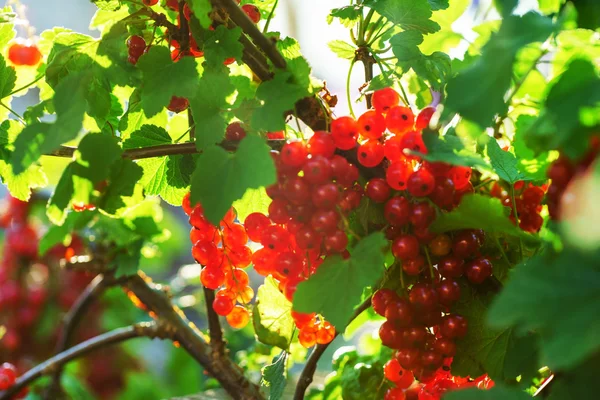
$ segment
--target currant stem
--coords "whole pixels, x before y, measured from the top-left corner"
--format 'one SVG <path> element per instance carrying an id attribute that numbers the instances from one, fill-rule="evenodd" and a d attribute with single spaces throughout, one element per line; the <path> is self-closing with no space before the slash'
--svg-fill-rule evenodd
<path id="1" fill-rule="evenodd" d="M 429 268 L 430 275 L 432 279 L 435 279 L 435 275 L 432 262 L 431 263 L 431 258 L 427 247 L 425 245 L 424 250 Z"/>
<path id="2" fill-rule="evenodd" d="M 2 102 L 0 100 L 0 105 L 11 113 L 16 117 L 17 117 L 18 121 L 22 123 L 23 125 L 27 126 L 27 124 L 21 115 L 20 115 Z"/>
<path id="3" fill-rule="evenodd" d="M 35 78 L 34 80 L 23 86 L 14 90 L 5 96 L 6 97 L 12 96 L 13 95 L 19 92 L 32 86 L 38 82 L 45 77 L 45 74 L 42 74 Z"/>
<path id="4" fill-rule="evenodd" d="M 513 184 L 510 191 L 513 209 L 514 216 L 517 226 L 519 223 L 519 219 L 516 202 L 515 191 L 514 184 Z M 521 261 L 523 258 L 524 251 L 523 248 L 523 243 L 521 238 L 519 236 L 519 245 Z"/>
<path id="5" fill-rule="evenodd" d="M 349 68 L 349 70 L 346 83 L 346 91 L 347 99 L 349 110 L 350 113 L 353 118 L 356 118 L 355 114 L 353 110 L 352 102 L 351 97 L 351 92 L 350 88 L 351 82 L 351 77 L 353 68 L 357 60 L 353 59 Z"/>
<path id="6" fill-rule="evenodd" d="M 267 33 L 271 21 L 274 15 L 276 9 L 278 5 L 279 0 L 276 0 L 274 4 L 266 21 L 265 25 L 263 29 L 263 34 Z"/>

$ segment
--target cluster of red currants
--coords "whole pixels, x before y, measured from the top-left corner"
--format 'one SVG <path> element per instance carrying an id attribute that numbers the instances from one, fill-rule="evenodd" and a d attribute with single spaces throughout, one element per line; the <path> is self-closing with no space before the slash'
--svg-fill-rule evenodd
<path id="1" fill-rule="evenodd" d="M 247 133 L 244 127 L 241 122 L 237 121 L 232 122 L 227 126 L 225 134 L 225 139 L 229 141 L 236 142 L 240 141 L 245 138 Z M 265 137 L 270 140 L 281 140 L 285 139 L 285 131 L 277 131 L 275 132 L 267 132 Z"/>
<path id="2" fill-rule="evenodd" d="M 527 184 L 523 181 L 515 182 L 514 189 L 514 204 L 512 194 L 504 189 L 499 183 L 494 183 L 490 193 L 493 196 L 501 199 L 504 206 L 511 209 L 510 219 L 516 224 L 516 219 L 518 216 L 519 226 L 524 232 L 535 233 L 539 231 L 543 224 L 543 218 L 540 214 L 543 208 L 542 205 L 548 185 L 536 186 L 531 183 Z M 517 213 L 515 216 L 515 209 Z"/>
<path id="3" fill-rule="evenodd" d="M 596 160 L 600 151 L 600 136 L 593 136 L 590 140 L 590 150 L 578 160 L 573 160 L 562 153 L 551 165 L 547 172 L 547 176 L 552 181 L 547 191 L 546 201 L 550 217 L 555 220 L 561 220 L 563 211 L 561 208 L 565 205 L 564 203 L 565 199 L 568 206 L 577 201 L 577 196 L 563 196 L 574 181 L 586 174 L 590 167 Z"/>
<path id="4" fill-rule="evenodd" d="M 485 374 L 475 379 L 455 377 L 451 375 L 450 371 L 449 362 L 437 371 L 431 376 L 424 378 L 419 382 L 415 382 L 413 374 L 403 369 L 396 359 L 392 359 L 384 366 L 384 373 L 385 377 L 394 383 L 395 387 L 388 389 L 384 397 L 385 400 L 440 400 L 445 393 L 452 390 L 463 389 L 474 387 L 484 390 L 490 389 L 494 386 L 494 382 Z"/>
<path id="5" fill-rule="evenodd" d="M 17 377 L 17 369 L 13 364 L 9 363 L 3 363 L 0 367 L 0 391 L 6 390 L 15 384 Z M 27 389 L 23 390 L 16 398 L 24 398 L 27 394 Z"/>
<path id="6" fill-rule="evenodd" d="M 42 335 L 40 327 L 42 313 L 52 310 L 65 312 L 71 308 L 94 276 L 76 271 L 67 271 L 60 267 L 60 260 L 85 254 L 85 248 L 82 241 L 77 235 L 73 235 L 70 246 L 57 245 L 42 258 L 38 254 L 39 223 L 32 215 L 32 203 L 23 202 L 11 197 L 7 197 L 0 208 L 0 226 L 4 231 L 4 247 L 0 264 L 0 323 L 6 330 L 0 342 L 0 359 L 7 360 L 16 365 L 18 371 L 25 371 L 32 367 L 36 360 L 43 360 L 50 356 L 59 331 L 57 327 Z M 116 351 L 93 355 L 86 364 L 86 379 L 96 393 L 104 398 L 113 394 L 120 389 L 124 382 L 122 369 L 114 368 L 117 362 L 123 363 L 122 354 Z M 102 306 L 95 306 L 89 312 L 85 328 L 78 331 L 77 339 L 81 340 L 96 336 L 101 330 L 99 314 Z M 0 368 L 0 382 L 14 382 L 11 372 Z"/>
<path id="7" fill-rule="evenodd" d="M 192 244 L 192 255 L 196 261 L 203 266 L 200 276 L 201 283 L 208 289 L 216 290 L 222 288 L 215 293 L 215 298 L 212 305 L 213 309 L 218 315 L 225 316 L 227 321 L 233 328 L 240 329 L 246 326 L 250 319 L 250 314 L 245 306 L 254 298 L 254 291 L 249 285 L 249 276 L 243 269 L 249 266 L 251 262 L 252 252 L 248 246 L 248 236 L 243 226 L 236 222 L 236 212 L 232 207 L 220 222 L 219 226 L 214 226 L 204 217 L 202 207 L 198 205 L 194 207 L 190 206 L 189 194 L 184 198 L 183 207 L 184 211 L 189 215 L 189 221 L 192 226 L 190 237 Z"/>

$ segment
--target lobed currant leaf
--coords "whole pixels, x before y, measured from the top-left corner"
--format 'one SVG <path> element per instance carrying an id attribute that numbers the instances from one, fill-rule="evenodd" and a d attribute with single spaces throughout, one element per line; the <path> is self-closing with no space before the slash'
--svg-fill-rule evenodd
<path id="1" fill-rule="evenodd" d="M 289 348 L 295 328 L 294 321 L 290 313 L 293 304 L 279 291 L 278 284 L 272 277 L 268 277 L 263 285 L 258 288 L 257 295 L 257 301 L 254 307 L 253 316 L 253 323 L 257 339 L 261 342 L 268 345 L 276 346 L 286 351 Z"/>
<path id="2" fill-rule="evenodd" d="M 406 31 L 415 30 L 425 34 L 435 32 L 440 29 L 439 25 L 430 19 L 432 15 L 432 8 L 428 0 L 367 0 L 363 2 L 364 6 L 369 7 Z"/>
<path id="3" fill-rule="evenodd" d="M 272 363 L 266 366 L 262 370 L 262 383 L 269 388 L 269 399 L 277 400 L 282 398 L 287 381 L 287 363 L 289 352 L 283 351 L 273 359 Z"/>

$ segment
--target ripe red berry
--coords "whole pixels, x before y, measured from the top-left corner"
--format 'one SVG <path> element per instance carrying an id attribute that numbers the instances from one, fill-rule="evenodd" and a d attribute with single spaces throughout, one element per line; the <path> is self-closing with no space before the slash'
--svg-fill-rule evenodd
<path id="1" fill-rule="evenodd" d="M 458 257 L 453 255 L 442 258 L 438 263 L 438 269 L 441 275 L 447 278 L 458 278 L 464 274 L 464 259 Z"/>
<path id="2" fill-rule="evenodd" d="M 283 187 L 284 193 L 287 200 L 292 204 L 296 205 L 300 205 L 305 204 L 309 202 L 311 197 L 310 187 L 307 181 L 302 177 L 292 177 L 286 180 Z"/>
<path id="3" fill-rule="evenodd" d="M 250 315 L 248 311 L 243 306 L 237 305 L 233 309 L 226 317 L 227 321 L 232 328 L 237 329 L 241 329 L 245 327 L 248 323 L 250 319 Z"/>
<path id="4" fill-rule="evenodd" d="M 422 228 L 427 227 L 432 223 L 436 216 L 436 212 L 432 205 L 426 202 L 421 202 L 423 203 L 418 203 L 412 206 L 410 221 L 412 225 L 418 228 Z"/>
<path id="5" fill-rule="evenodd" d="M 456 344 L 450 339 L 441 337 L 437 339 L 435 343 L 433 348 L 435 352 L 445 357 L 453 357 L 456 352 Z"/>
<path id="6" fill-rule="evenodd" d="M 456 190 L 459 191 L 465 189 L 469 184 L 472 173 L 472 169 L 470 167 L 458 166 L 453 166 L 449 172 L 449 176 L 452 180 L 454 184 Z"/>
<path id="7" fill-rule="evenodd" d="M 186 4 L 185 2 L 183 10 L 184 18 L 189 22 L 193 14 L 191 9 L 187 2 Z"/>
<path id="8" fill-rule="evenodd" d="M 370 199 L 377 203 L 382 203 L 388 200 L 391 194 L 391 189 L 384 179 L 380 178 L 373 178 L 367 182 L 365 193 Z"/>
<path id="9" fill-rule="evenodd" d="M 369 110 L 359 117 L 358 121 L 357 121 L 360 134 L 365 138 L 370 139 L 379 139 L 383 134 L 386 128 L 385 119 L 381 114 L 373 110 Z"/>
<path id="10" fill-rule="evenodd" d="M 282 164 L 291 167 L 298 168 L 302 166 L 305 162 L 308 155 L 308 151 L 306 147 L 303 142 L 298 141 L 286 143 L 282 148 L 280 158 Z"/>
<path id="11" fill-rule="evenodd" d="M 387 305 L 390 301 L 399 299 L 399 297 L 393 290 L 383 288 L 375 292 L 372 298 L 372 305 L 375 312 L 380 315 L 384 317 Z"/>
<path id="12" fill-rule="evenodd" d="M 375 140 L 369 140 L 358 147 L 357 153 L 357 157 L 360 164 L 366 167 L 371 168 L 376 166 L 383 161 L 384 155 L 384 147 L 379 141 Z"/>
<path id="13" fill-rule="evenodd" d="M 214 300 L 212 305 L 213 309 L 218 315 L 225 316 L 229 314 L 234 309 L 235 305 L 235 300 L 225 296 L 221 296 L 217 295 Z"/>
<path id="14" fill-rule="evenodd" d="M 418 153 L 427 154 L 427 149 L 422 138 L 421 133 L 415 131 L 411 131 L 403 135 L 400 139 L 400 147 L 407 158 L 412 159 L 417 159 L 418 156 L 410 153 Z"/>
<path id="15" fill-rule="evenodd" d="M 386 88 L 375 91 L 372 96 L 372 103 L 375 110 L 381 113 L 387 113 L 391 107 L 398 106 L 400 98 L 398 94 L 394 89 L 390 88 Z"/>
<path id="16" fill-rule="evenodd" d="M 404 392 L 401 388 L 397 387 L 395 388 L 391 388 L 387 390 L 384 396 L 384 400 L 406 400 L 406 396 Z"/>
<path id="17" fill-rule="evenodd" d="M 275 225 L 264 228 L 261 235 L 261 239 L 260 243 L 265 247 L 271 250 L 276 252 L 280 252 L 284 250 L 288 247 L 290 242 L 290 238 L 289 233 L 282 227 Z"/>
<path id="18" fill-rule="evenodd" d="M 312 192 L 312 202 L 315 207 L 322 209 L 334 209 L 341 197 L 341 193 L 338 187 L 335 183 L 325 183 L 314 188 Z"/>
<path id="19" fill-rule="evenodd" d="M 333 168 L 339 168 L 340 163 L 338 160 L 342 160 L 343 173 L 346 173 L 347 169 L 349 166 L 347 162 L 343 157 L 335 156 L 330 160 L 322 156 L 313 156 L 313 158 L 307 161 L 304 165 L 302 169 L 305 179 L 309 182 L 314 185 L 325 183 L 329 181 L 332 177 L 339 178 L 335 175 L 338 171 Z"/>
<path id="20" fill-rule="evenodd" d="M 411 372 L 406 370 L 402 367 L 397 359 L 393 358 L 384 365 L 384 374 L 387 379 L 391 381 L 395 384 L 397 388 L 404 389 L 408 388 L 412 384 L 414 380 L 414 376 Z"/>
<path id="21" fill-rule="evenodd" d="M 429 195 L 433 192 L 435 185 L 435 179 L 431 173 L 425 168 L 421 168 L 410 175 L 407 182 L 407 189 L 410 194 L 416 197 L 424 197 Z"/>
<path id="22" fill-rule="evenodd" d="M 251 4 L 246 4 L 241 7 L 242 9 L 251 21 L 256 24 L 260 21 L 261 17 L 260 10 L 255 6 Z"/>
<path id="23" fill-rule="evenodd" d="M 416 237 L 408 234 L 404 234 L 396 238 L 392 244 L 392 252 L 395 257 L 403 260 L 415 258 L 419 255 L 419 243 Z"/>
<path id="24" fill-rule="evenodd" d="M 439 283 L 436 289 L 440 303 L 446 306 L 450 306 L 459 300 L 461 292 L 459 284 L 454 280 L 449 279 L 445 279 Z"/>
<path id="25" fill-rule="evenodd" d="M 255 242 L 259 242 L 262 234 L 262 230 L 271 225 L 269 218 L 265 215 L 261 213 L 256 212 L 248 215 L 244 222 L 244 227 L 248 236 L 251 240 Z"/>
<path id="26" fill-rule="evenodd" d="M 223 272 L 219 267 L 215 266 L 209 266 L 211 267 L 206 267 L 202 269 L 200 276 L 201 283 L 206 287 L 210 289 L 214 290 L 218 288 L 224 284 L 225 280 L 225 276 Z"/>
<path id="27" fill-rule="evenodd" d="M 296 246 L 297 244 L 298 248 L 304 250 L 319 249 L 321 245 L 323 238 L 322 236 L 309 226 L 305 226 L 299 230 L 295 235 Z"/>
<path id="28" fill-rule="evenodd" d="M 405 132 L 409 131 L 413 128 L 414 122 L 414 115 L 411 109 L 407 107 L 399 106 L 395 106 L 390 109 L 387 113 L 386 118 L 386 123 L 387 127 L 392 133 L 397 134 L 401 134 Z"/>
<path id="29" fill-rule="evenodd" d="M 246 137 L 246 132 L 244 128 L 242 126 L 240 122 L 233 122 L 227 126 L 225 135 L 225 139 L 231 141 L 240 141 L 244 138 Z"/>
<path id="30" fill-rule="evenodd" d="M 333 120 L 331 124 L 331 133 L 337 147 L 342 150 L 348 150 L 355 147 L 358 134 L 358 123 L 351 117 L 345 116 Z"/>
<path id="31" fill-rule="evenodd" d="M 384 207 L 384 216 L 390 225 L 397 226 L 401 226 L 407 224 L 409 220 L 411 213 L 411 205 L 409 201 L 404 197 L 400 196 L 396 196 L 387 201 Z"/>
<path id="32" fill-rule="evenodd" d="M 404 298 L 397 297 L 387 302 L 384 314 L 384 316 L 387 320 L 392 322 L 396 327 L 406 327 L 410 326 L 413 320 L 413 314 L 411 306 L 409 302 Z"/>
<path id="33" fill-rule="evenodd" d="M 189 102 L 187 98 L 173 96 L 170 101 L 169 105 L 167 107 L 168 110 L 175 113 L 179 113 L 186 110 L 189 106 Z"/>
<path id="34" fill-rule="evenodd" d="M 442 325 L 440 327 L 440 332 L 442 336 L 451 339 L 464 337 L 466 335 L 468 327 L 467 322 L 465 318 L 457 314 L 447 315 L 443 317 Z"/>
<path id="35" fill-rule="evenodd" d="M 412 306 L 419 310 L 423 310 L 427 311 L 432 310 L 438 305 L 438 295 L 435 289 L 431 285 L 423 283 L 415 283 L 411 289 L 409 295 L 409 299 Z"/>
<path id="36" fill-rule="evenodd" d="M 13 364 L 7 363 L 3 363 L 0 367 L 0 390 L 5 390 L 11 387 L 15 383 L 17 376 L 16 368 Z"/>
<path id="37" fill-rule="evenodd" d="M 480 245 L 477 236 L 471 231 L 462 231 L 455 236 L 453 243 L 453 254 L 457 257 L 467 258 L 475 254 L 475 253 L 479 248 Z"/>
<path id="38" fill-rule="evenodd" d="M 404 272 L 408 275 L 413 276 L 419 276 L 424 269 L 425 265 L 425 259 L 421 254 L 411 259 L 403 260 L 402 264 L 402 268 Z"/>
<path id="39" fill-rule="evenodd" d="M 443 176 L 439 176 L 435 178 L 435 185 L 433 190 L 429 197 L 438 207 L 445 209 L 450 208 L 454 203 L 455 188 L 453 181 L 449 178 Z"/>
<path id="40" fill-rule="evenodd" d="M 158 2 L 158 0 L 143 0 L 143 4 L 147 6 L 153 6 L 157 4 Z"/>
<path id="41" fill-rule="evenodd" d="M 332 135 L 326 132 L 320 131 L 316 131 L 313 135 L 308 141 L 308 151 L 313 157 L 318 156 L 322 156 L 326 158 L 330 158 L 334 155 L 336 148 Z"/>
<path id="42" fill-rule="evenodd" d="M 408 370 L 412 370 L 420 364 L 420 351 L 415 348 L 406 348 L 397 351 L 395 357 L 399 362 L 402 367 Z"/>
<path id="43" fill-rule="evenodd" d="M 398 161 L 391 164 L 388 168 L 386 172 L 386 180 L 389 186 L 394 189 L 399 191 L 407 189 L 408 180 L 412 173 L 411 167 L 406 163 L 402 161 Z"/>
<path id="44" fill-rule="evenodd" d="M 415 125 L 416 130 L 422 130 L 428 127 L 430 121 L 432 117 L 435 112 L 435 108 L 431 107 L 427 107 L 423 109 L 422 109 L 420 113 L 418 114 Z"/>
<path id="45" fill-rule="evenodd" d="M 311 226 L 316 232 L 321 233 L 326 235 L 334 232 L 337 228 L 339 221 L 339 216 L 336 211 L 330 210 L 317 210 L 311 218 L 310 222 Z"/>
<path id="46" fill-rule="evenodd" d="M 142 36 L 134 35 L 128 38 L 127 43 L 129 55 L 138 58 L 141 56 L 146 48 L 146 43 Z"/>
<path id="47" fill-rule="evenodd" d="M 466 265 L 465 272 L 467 277 L 469 281 L 474 284 L 481 284 L 488 278 L 492 275 L 493 270 L 491 262 L 486 258 L 478 258 Z"/>
<path id="48" fill-rule="evenodd" d="M 340 253 L 347 249 L 346 248 L 348 244 L 348 238 L 346 234 L 343 230 L 339 229 L 334 232 L 325 236 L 324 242 L 325 250 L 329 253 Z"/>
<path id="49" fill-rule="evenodd" d="M 39 64 L 42 58 L 42 55 L 37 46 L 32 44 L 20 43 L 14 43 L 9 47 L 8 54 L 8 58 L 14 65 L 19 66 L 35 66 Z"/>

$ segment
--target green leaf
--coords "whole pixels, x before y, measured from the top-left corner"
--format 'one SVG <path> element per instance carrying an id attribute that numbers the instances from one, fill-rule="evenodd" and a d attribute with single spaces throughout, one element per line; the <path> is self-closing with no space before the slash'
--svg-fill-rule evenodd
<path id="1" fill-rule="evenodd" d="M 560 374 L 560 376 L 555 375 L 555 377 L 551 387 L 548 387 L 547 399 L 550 400 L 569 400 L 590 399 L 595 398 L 600 390 L 600 382 L 597 378 L 600 368 L 600 359 L 597 355 L 571 370 Z"/>
<path id="2" fill-rule="evenodd" d="M 405 72 L 412 68 L 419 77 L 427 80 L 434 90 L 441 91 L 451 71 L 451 61 L 447 54 L 440 52 L 435 52 L 430 55 L 424 55 L 418 47 L 423 41 L 423 34 L 417 31 L 411 30 L 398 33 L 390 39 L 390 43 L 392 50 L 398 61 L 398 66 L 402 68 Z"/>
<path id="3" fill-rule="evenodd" d="M 278 71 L 272 80 L 264 82 L 259 86 L 256 95 L 257 99 L 263 102 L 262 106 L 253 112 L 251 124 L 254 129 L 268 131 L 278 131 L 285 129 L 285 123 L 284 114 L 288 111 L 293 110 L 296 102 L 309 94 L 304 87 L 289 81 L 292 76 L 290 72 Z"/>
<path id="4" fill-rule="evenodd" d="M 99 207 L 108 214 L 115 215 L 120 210 L 130 205 L 135 205 L 136 201 L 130 202 L 134 204 L 128 204 L 127 198 L 134 196 L 134 190 L 137 182 L 140 181 L 143 175 L 143 169 L 132 160 L 125 159 L 121 159 L 117 162 L 112 164 L 110 172 L 108 187 L 105 190 L 102 197 L 99 202 Z"/>
<path id="5" fill-rule="evenodd" d="M 127 246 L 120 249 L 118 251 L 113 262 L 111 262 L 111 266 L 115 267 L 115 277 L 117 278 L 125 276 L 130 276 L 136 274 L 138 269 L 141 255 L 141 250 L 144 242 L 141 238 L 131 243 Z"/>
<path id="6" fill-rule="evenodd" d="M 190 7 L 194 15 L 199 21 L 203 28 L 208 29 L 212 23 L 212 21 L 208 14 L 212 11 L 212 5 L 210 0 L 186 0 Z"/>
<path id="7" fill-rule="evenodd" d="M 513 154 L 507 151 L 502 150 L 495 139 L 488 140 L 487 150 L 487 154 L 490 159 L 492 167 L 501 179 L 511 184 L 512 185 L 518 181 L 530 181 L 532 178 L 520 170 L 519 162 Z"/>
<path id="8" fill-rule="evenodd" d="M 46 252 L 56 245 L 64 242 L 72 232 L 86 225 L 90 220 L 94 214 L 92 211 L 84 211 L 82 212 L 73 212 L 69 213 L 63 225 L 50 225 L 49 229 L 40 240 L 38 252 L 39 251 L 40 256 L 44 256 Z"/>
<path id="9" fill-rule="evenodd" d="M 427 0 L 366 0 L 363 4 L 367 7 L 371 8 L 395 24 L 397 24 L 405 30 L 416 30 L 424 34 L 436 32 L 441 28 L 438 24 L 430 19 L 432 15 L 432 7 Z"/>
<path id="10" fill-rule="evenodd" d="M 269 400 L 279 400 L 283 398 L 283 395 L 286 384 L 287 376 L 287 371 L 286 367 L 288 355 L 287 351 L 282 351 L 278 356 L 274 358 L 272 364 L 265 366 L 262 370 L 262 382 L 266 386 L 270 388 L 269 395 Z"/>
<path id="11" fill-rule="evenodd" d="M 430 230 L 434 232 L 444 232 L 463 229 L 482 229 L 489 233 L 503 233 L 515 236 L 519 236 L 531 240 L 535 240 L 533 236 L 526 234 L 514 225 L 512 223 L 508 217 L 510 210 L 502 205 L 500 199 L 490 197 L 478 194 L 470 194 L 464 196 L 459 206 L 454 209 L 450 212 L 441 214 L 430 226 Z"/>
<path id="12" fill-rule="evenodd" d="M 195 134 L 196 146 L 200 151 L 221 142 L 223 140 L 228 120 L 224 114 L 224 110 L 229 107 L 227 99 L 235 91 L 235 87 L 230 80 L 229 69 L 221 64 L 218 66 L 205 69 L 199 83 L 199 87 L 195 97 L 190 99 L 191 110 L 195 123 Z"/>
<path id="13" fill-rule="evenodd" d="M 122 150 L 115 137 L 99 134 L 87 134 L 81 141 L 78 147 L 77 161 L 79 165 L 76 174 L 89 180 L 93 183 L 97 183 L 105 179 L 109 176 L 112 164 L 121 158 Z"/>
<path id="14" fill-rule="evenodd" d="M 352 5 L 334 9 L 333 8 L 326 21 L 330 24 L 333 22 L 334 18 L 339 20 L 342 25 L 348 28 L 352 28 L 359 22 L 360 16 L 362 12 L 362 6 L 357 6 Z"/>
<path id="15" fill-rule="evenodd" d="M 490 126 L 495 115 L 505 113 L 508 107 L 505 103 L 504 97 L 511 85 L 512 67 L 519 49 L 530 43 L 544 41 L 556 28 L 552 20 L 536 13 L 531 12 L 521 16 L 509 16 L 505 18 L 498 32 L 493 35 L 482 51 L 482 55 L 469 67 L 450 80 L 447 86 L 448 97 L 445 103 L 449 113 L 454 111 L 484 127 Z"/>
<path id="16" fill-rule="evenodd" d="M 565 0 L 538 0 L 539 7 L 541 12 L 545 14 L 549 14 L 558 13 L 562 4 L 564 4 Z"/>
<path id="17" fill-rule="evenodd" d="M 492 326 L 500 327 L 516 326 L 520 331 L 534 330 L 540 334 L 542 361 L 552 369 L 571 368 L 595 352 L 600 348 L 600 338 L 597 334 L 600 328 L 600 321 L 592 316 L 600 314 L 600 293 L 597 289 L 600 284 L 600 271 L 598 267 L 598 257 L 573 251 L 565 251 L 559 255 L 537 256 L 518 266 L 491 308 L 489 314 L 489 321 Z"/>
<path id="18" fill-rule="evenodd" d="M 444 162 L 449 164 L 490 169 L 489 164 L 478 154 L 474 150 L 468 149 L 459 137 L 447 134 L 441 138 L 435 133 L 423 132 L 423 139 L 428 151 L 426 155 L 422 155 L 422 158 L 431 162 Z"/>
<path id="19" fill-rule="evenodd" d="M 269 345 L 276 346 L 284 350 L 288 350 L 296 326 L 290 313 L 293 304 L 279 291 L 278 284 L 273 278 L 268 277 L 263 285 L 258 288 L 257 299 L 253 313 L 253 323 L 258 341 Z"/>
<path id="20" fill-rule="evenodd" d="M 428 0 L 429 3 L 432 10 L 432 11 L 443 10 L 448 8 L 449 6 L 449 0 Z"/>
<path id="21" fill-rule="evenodd" d="M 223 66 L 223 62 L 228 58 L 234 58 L 238 60 L 242 58 L 243 46 L 239 40 L 242 32 L 240 27 L 229 29 L 223 25 L 219 25 L 206 40 L 203 50 L 205 54 L 205 65 L 212 67 L 216 67 Z"/>
<path id="22" fill-rule="evenodd" d="M 169 49 L 161 46 L 152 46 L 148 52 L 139 59 L 137 66 L 143 73 L 141 96 L 141 105 L 147 117 L 151 117 L 159 113 L 162 109 L 168 105 L 172 96 L 185 97 L 192 97 L 196 92 L 199 77 L 196 68 L 196 63 L 193 57 L 183 57 L 177 62 L 173 62 L 171 58 Z"/>
<path id="23" fill-rule="evenodd" d="M 494 0 L 494 3 L 497 9 L 503 17 L 509 16 L 511 14 L 518 4 L 518 0 Z"/>
<path id="24" fill-rule="evenodd" d="M 207 148 L 197 159 L 197 165 L 191 180 L 191 202 L 202 204 L 207 219 L 216 225 L 235 201 L 242 198 L 248 188 L 254 189 L 270 185 L 276 181 L 276 173 L 274 164 L 270 154 L 270 148 L 260 137 L 250 135 L 242 140 L 236 152 L 232 155 L 219 147 L 215 146 Z"/>
<path id="25" fill-rule="evenodd" d="M 577 11 L 577 25 L 581 28 L 585 28 L 593 30 L 597 30 L 598 27 L 600 27 L 600 4 L 595 0 L 580 0 L 576 2 L 572 2 L 573 6 Z"/>
<path id="26" fill-rule="evenodd" d="M 524 392 L 516 389 L 506 387 L 496 384 L 494 387 L 488 390 L 483 390 L 475 388 L 470 388 L 462 390 L 454 390 L 449 392 L 443 396 L 443 400 L 526 400 L 531 398 L 531 396 Z"/>
<path id="27" fill-rule="evenodd" d="M 268 215 L 268 207 L 272 201 L 268 196 L 264 187 L 256 189 L 248 189 L 241 199 L 234 202 L 233 205 L 237 213 L 237 218 L 242 222 L 250 213 L 259 212 Z"/>
<path id="28" fill-rule="evenodd" d="M 328 46 L 332 52 L 333 52 L 339 57 L 343 59 L 351 60 L 355 58 L 355 53 L 357 49 L 351 44 L 341 40 L 333 40 L 328 43 Z"/>
<path id="29" fill-rule="evenodd" d="M 82 126 L 87 103 L 85 98 L 86 82 L 91 76 L 87 73 L 76 73 L 64 78 L 57 86 L 54 101 L 57 117 L 53 124 L 43 123 L 36 123 L 28 125 L 18 136 L 14 144 L 14 151 L 11 161 L 14 173 L 19 174 L 38 160 L 41 156 L 58 148 L 61 144 L 76 138 Z"/>
<path id="30" fill-rule="evenodd" d="M 525 340 L 518 338 L 510 328 L 492 328 L 488 326 L 486 317 L 489 306 L 495 295 L 491 292 L 476 291 L 467 282 L 461 282 L 461 298 L 451 311 L 467 318 L 468 324 L 467 336 L 456 341 L 457 350 L 451 366 L 453 375 L 464 377 L 468 376 L 475 377 L 486 373 L 497 382 L 509 379 L 514 379 L 525 371 L 531 375 L 531 371 L 535 372 L 542 366 L 537 364 L 536 350 L 535 346 L 523 348 L 523 344 L 532 345 L 531 340 Z"/>
<path id="31" fill-rule="evenodd" d="M 15 87 L 16 77 L 16 73 L 14 67 L 10 67 L 6 65 L 6 61 L 4 57 L 0 55 L 0 99 L 3 99 L 9 95 Z"/>
<path id="32" fill-rule="evenodd" d="M 131 133 L 140 129 L 145 125 L 154 125 L 163 127 L 167 125 L 167 113 L 165 109 L 151 118 L 147 118 L 144 113 L 142 106 L 140 90 L 136 89 L 131 95 L 128 101 L 128 107 L 126 112 L 120 120 L 118 127 L 123 140 L 127 140 L 131 134 Z"/>
<path id="33" fill-rule="evenodd" d="M 307 280 L 299 284 L 294 297 L 293 309 L 299 312 L 308 313 L 315 312 L 323 315 L 326 320 L 336 327 L 337 331 L 342 332 L 350 321 L 355 308 L 360 301 L 365 287 L 374 285 L 384 272 L 384 257 L 383 248 L 388 244 L 382 232 L 377 232 L 359 241 L 351 253 L 351 257 L 347 261 L 336 255 L 327 257 L 316 273 Z"/>
<path id="34" fill-rule="evenodd" d="M 545 110 L 540 117 L 531 127 L 524 138 L 526 142 L 532 149 L 540 151 L 560 148 L 567 155 L 573 158 L 577 158 L 585 153 L 588 147 L 588 137 L 593 133 L 581 125 L 580 113 L 583 108 L 600 105 L 600 77 L 591 61 L 582 59 L 576 59 L 569 64 L 567 69 L 552 86 L 546 98 Z"/>
<path id="35" fill-rule="evenodd" d="M 277 42 L 277 48 L 280 52 L 286 61 L 286 70 L 292 74 L 293 82 L 307 91 L 307 93 L 312 92 L 311 79 L 310 75 L 311 73 L 311 68 L 306 59 L 302 55 L 299 44 L 295 39 L 288 37 Z"/>

